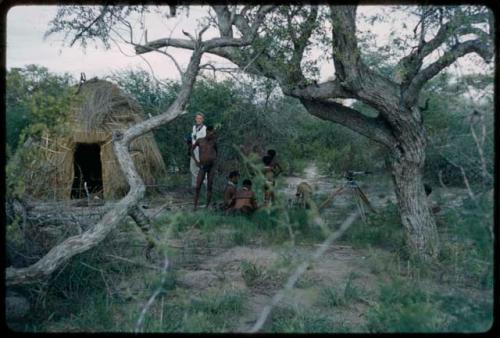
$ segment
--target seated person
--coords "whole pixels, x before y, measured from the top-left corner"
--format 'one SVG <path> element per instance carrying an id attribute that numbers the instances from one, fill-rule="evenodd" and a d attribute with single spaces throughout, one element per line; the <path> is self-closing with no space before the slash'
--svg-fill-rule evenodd
<path id="1" fill-rule="evenodd" d="M 235 197 L 237 190 L 237 186 L 240 176 L 239 172 L 237 171 L 234 171 L 230 172 L 226 186 L 224 190 L 223 197 L 224 200 L 220 207 L 221 210 L 225 210 L 229 209 L 233 207 L 235 202 Z"/>
<path id="2" fill-rule="evenodd" d="M 272 158 L 268 155 L 267 155 L 262 158 L 265 166 L 264 165 L 263 173 L 265 178 L 264 189 L 264 205 L 268 205 L 269 201 L 274 202 L 275 198 L 274 191 L 275 182 L 274 177 L 274 170 L 272 166 Z"/>
<path id="3" fill-rule="evenodd" d="M 206 174 L 207 178 L 207 194 L 206 207 L 209 206 L 212 195 L 212 189 L 214 177 L 216 172 L 215 167 L 217 156 L 217 152 L 216 135 L 213 126 L 207 126 L 206 131 L 206 136 L 197 140 L 193 145 L 192 150 L 192 156 L 196 164 L 200 169 L 198 173 L 196 184 L 194 200 L 194 209 L 196 210 L 200 191 Z M 199 163 L 194 156 L 194 149 L 199 146 Z"/>
<path id="4" fill-rule="evenodd" d="M 234 206 L 232 209 L 233 211 L 237 211 L 247 215 L 252 213 L 259 208 L 258 207 L 256 199 L 255 194 L 251 189 L 252 187 L 252 183 L 250 179 L 245 179 L 242 184 L 241 188 L 237 190 L 235 197 L 235 201 Z"/>

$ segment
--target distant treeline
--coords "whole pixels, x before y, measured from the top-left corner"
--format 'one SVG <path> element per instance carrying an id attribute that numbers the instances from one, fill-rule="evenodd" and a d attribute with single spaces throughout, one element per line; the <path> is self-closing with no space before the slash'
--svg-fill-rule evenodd
<path id="1" fill-rule="evenodd" d="M 219 127 L 220 173 L 235 169 L 246 170 L 241 157 L 254 153 L 262 154 L 269 148 L 275 149 L 283 166 L 288 173 L 299 173 L 310 161 L 314 161 L 324 174 L 338 174 L 348 169 L 385 172 L 385 149 L 341 126 L 309 115 L 297 100 L 282 96 L 271 81 L 247 78 L 238 81 L 231 79 L 218 82 L 201 77 L 196 83 L 188 108 L 188 113 L 154 131 L 155 136 L 167 166 L 173 172 L 187 172 L 189 166 L 185 138 L 190 131 L 195 113 L 201 111 L 206 115 L 206 123 Z M 470 128 L 471 104 L 463 94 L 470 92 L 471 88 L 483 89 L 483 105 L 480 110 L 486 130 L 483 152 L 491 171 L 493 160 L 493 112 L 492 95 L 484 95 L 484 84 L 492 79 L 476 76 L 460 82 L 461 86 L 455 85 L 449 75 L 444 73 L 430 82 L 422 103 L 429 140 L 427 155 L 426 172 L 427 180 L 437 183 L 440 177 L 444 184 L 463 185 L 463 176 L 456 163 L 461 164 L 473 183 L 481 179 L 480 170 L 481 166 L 477 145 L 472 136 Z M 7 74 L 6 116 L 7 136 L 7 156 L 11 156 L 28 135 L 34 137 L 44 128 L 53 128 L 63 116 L 71 98 L 71 87 L 78 82 L 68 74 L 58 75 L 41 66 L 30 65 L 23 68 L 11 68 Z M 154 116 L 164 111 L 175 98 L 180 84 L 176 81 L 166 80 L 158 81 L 147 72 L 140 70 L 126 70 L 107 77 L 139 102 L 147 116 Z M 370 116 L 374 114 L 368 107 L 355 102 L 355 108 Z"/>

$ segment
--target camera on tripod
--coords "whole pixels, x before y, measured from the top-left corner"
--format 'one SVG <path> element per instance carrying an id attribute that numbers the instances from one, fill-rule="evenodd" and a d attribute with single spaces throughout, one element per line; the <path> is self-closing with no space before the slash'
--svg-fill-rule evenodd
<path id="1" fill-rule="evenodd" d="M 372 174 L 372 172 L 368 171 L 358 171 L 348 170 L 344 172 L 344 177 L 348 182 L 352 182 L 353 181 L 355 176 Z"/>

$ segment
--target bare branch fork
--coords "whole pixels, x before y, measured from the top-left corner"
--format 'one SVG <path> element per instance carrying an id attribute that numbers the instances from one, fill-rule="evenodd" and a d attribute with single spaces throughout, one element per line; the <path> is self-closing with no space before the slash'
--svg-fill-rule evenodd
<path id="1" fill-rule="evenodd" d="M 212 39 L 205 42 L 201 42 L 201 33 L 194 49 L 186 71 L 183 75 L 182 87 L 174 103 L 163 113 L 132 126 L 126 130 L 113 132 L 113 147 L 122 171 L 126 178 L 130 188 L 126 196 L 119 201 L 115 206 L 103 216 L 101 220 L 80 235 L 69 237 L 60 244 L 50 250 L 47 254 L 34 264 L 23 268 L 7 267 L 6 272 L 6 286 L 32 283 L 42 281 L 51 275 L 55 270 L 74 256 L 84 252 L 98 245 L 131 211 L 143 197 L 145 192 L 145 186 L 136 169 L 129 150 L 130 143 L 135 139 L 159 126 L 170 122 L 184 113 L 198 72 L 201 59 L 204 52 L 215 46 L 223 47 L 227 43 L 232 44 L 236 42 L 223 39 Z"/>

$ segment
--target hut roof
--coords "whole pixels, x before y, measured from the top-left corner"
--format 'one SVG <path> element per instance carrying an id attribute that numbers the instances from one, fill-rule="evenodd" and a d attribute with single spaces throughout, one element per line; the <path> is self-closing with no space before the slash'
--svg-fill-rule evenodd
<path id="1" fill-rule="evenodd" d="M 83 83 L 79 88 L 73 109 L 77 122 L 88 132 L 103 129 L 107 131 L 114 129 L 118 125 L 126 125 L 138 122 L 144 119 L 144 114 L 141 108 L 137 102 L 122 92 L 117 85 L 107 81 L 95 78 Z"/>

